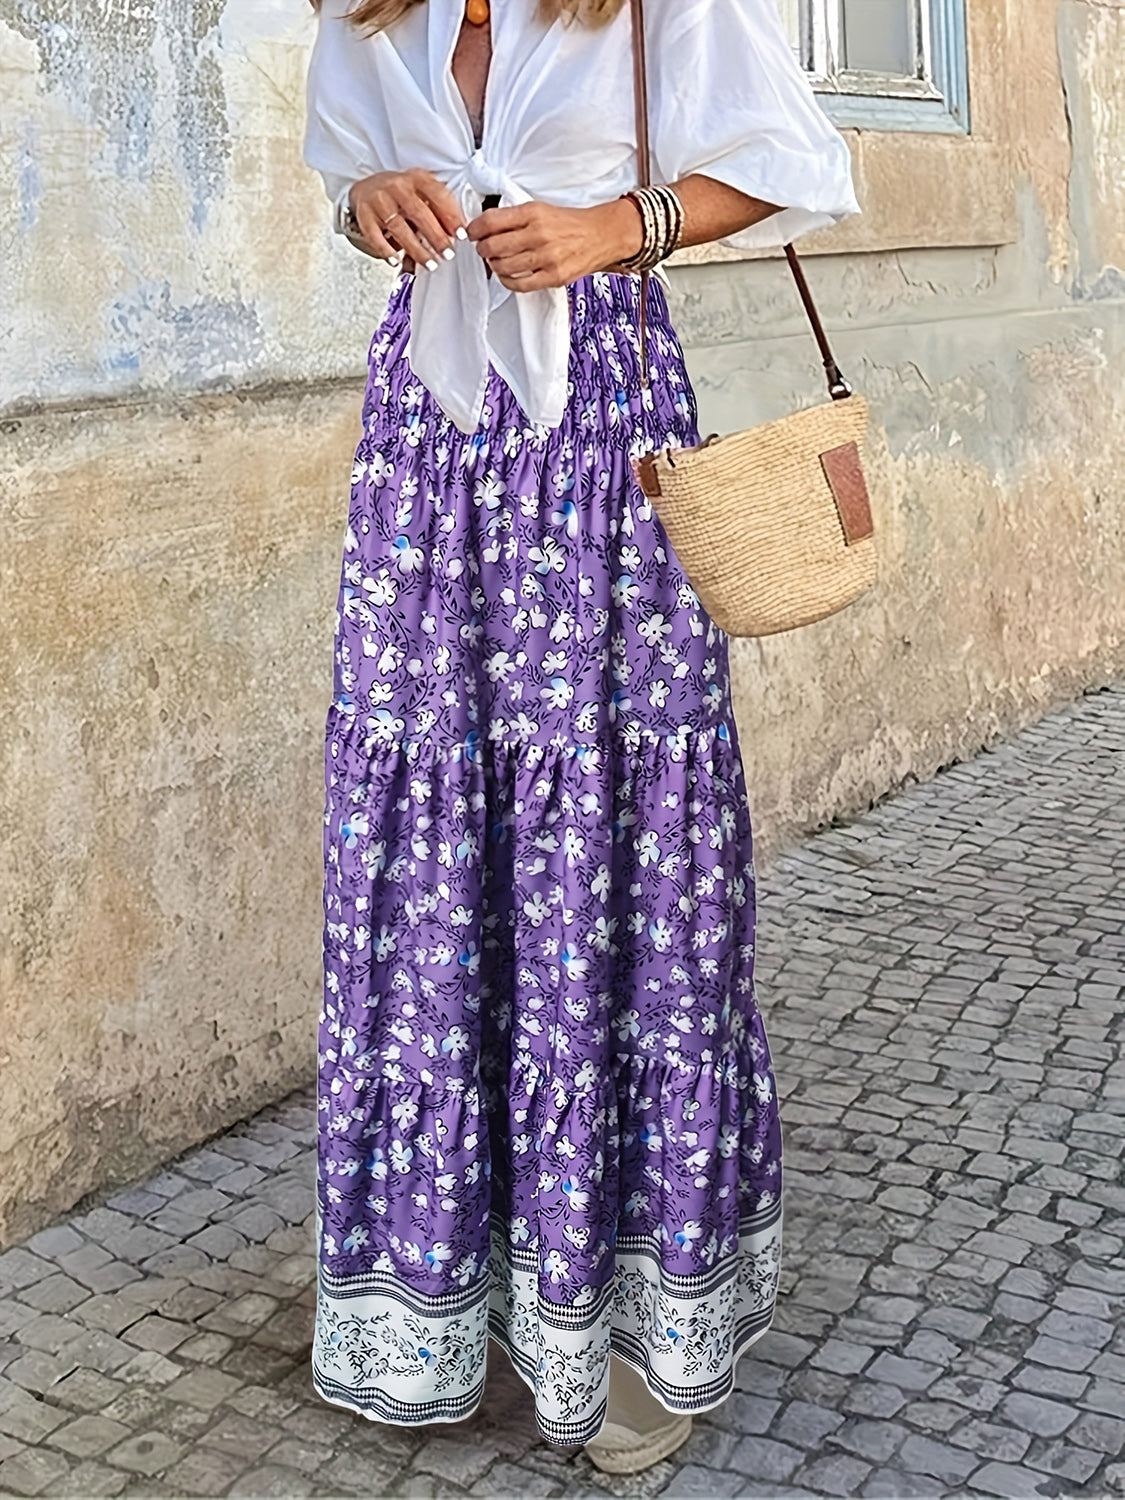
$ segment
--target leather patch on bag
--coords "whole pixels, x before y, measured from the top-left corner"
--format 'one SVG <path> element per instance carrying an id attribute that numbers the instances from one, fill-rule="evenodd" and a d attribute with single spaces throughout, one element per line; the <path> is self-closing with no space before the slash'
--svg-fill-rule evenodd
<path id="1" fill-rule="evenodd" d="M 821 454 L 820 460 L 833 494 L 847 545 L 852 545 L 873 536 L 874 526 L 868 489 L 857 444 L 853 441 Z"/>
<path id="2" fill-rule="evenodd" d="M 633 466 L 635 475 L 642 490 L 649 499 L 661 497 L 662 492 L 655 465 L 654 455 L 649 453 L 634 461 Z"/>

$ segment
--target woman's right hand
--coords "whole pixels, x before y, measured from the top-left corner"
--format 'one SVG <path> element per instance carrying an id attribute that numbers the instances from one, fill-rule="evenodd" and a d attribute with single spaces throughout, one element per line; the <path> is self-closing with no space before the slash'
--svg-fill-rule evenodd
<path id="1" fill-rule="evenodd" d="M 437 254 L 451 260 L 453 253 L 453 238 L 466 238 L 464 218 L 454 194 L 435 176 L 422 168 L 398 172 L 380 172 L 354 182 L 350 192 L 350 201 L 365 242 L 375 253 L 392 262 L 401 263 L 404 253 L 417 265 L 437 270 Z"/>

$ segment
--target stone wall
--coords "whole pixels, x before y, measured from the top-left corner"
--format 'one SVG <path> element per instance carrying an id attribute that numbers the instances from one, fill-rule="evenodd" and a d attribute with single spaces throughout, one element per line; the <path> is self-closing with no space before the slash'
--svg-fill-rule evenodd
<path id="1" fill-rule="evenodd" d="M 320 759 L 339 553 L 365 346 L 387 290 L 380 270 L 332 239 L 321 185 L 299 166 L 302 73 L 311 28 L 299 0 L 174 1 L 0 0 L 0 153 L 17 167 L 17 193 L 0 201 L 0 590 L 0 1243 L 21 1236 L 98 1185 L 129 1177 L 310 1077 L 319 989 Z M 978 100 L 991 90 L 972 187 L 949 212 L 906 165 L 928 150 L 951 182 L 969 180 L 936 144 L 854 136 L 868 218 L 808 262 L 844 365 L 874 407 L 871 464 L 883 547 L 881 587 L 847 614 L 790 637 L 733 646 L 739 720 L 762 858 L 803 831 L 1001 738 L 1055 704 L 1125 672 L 1124 323 L 1125 8 L 1100 0 L 969 0 Z M 672 299 L 700 396 L 703 428 L 726 430 L 819 397 L 817 358 L 782 264 L 762 260 L 686 266 L 674 272 Z"/>

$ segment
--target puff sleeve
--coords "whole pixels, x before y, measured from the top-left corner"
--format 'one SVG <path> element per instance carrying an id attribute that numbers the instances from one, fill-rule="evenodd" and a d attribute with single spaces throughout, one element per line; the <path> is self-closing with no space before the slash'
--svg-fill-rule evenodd
<path id="1" fill-rule="evenodd" d="M 303 145 L 304 162 L 321 174 L 327 195 L 334 202 L 354 181 L 387 167 L 378 145 L 389 138 L 391 129 L 373 47 L 359 35 L 345 18 L 351 0 L 323 0 L 317 20 L 316 37 L 309 63 L 306 85 L 306 120 Z"/>
<path id="2" fill-rule="evenodd" d="M 850 152 L 844 138 L 826 117 L 786 37 L 774 0 L 650 0 L 646 16 L 646 44 L 654 173 L 667 182 L 692 173 L 702 173 L 783 210 L 722 242 L 748 249 L 780 245 L 813 230 L 829 226 L 859 211 L 853 187 Z"/>

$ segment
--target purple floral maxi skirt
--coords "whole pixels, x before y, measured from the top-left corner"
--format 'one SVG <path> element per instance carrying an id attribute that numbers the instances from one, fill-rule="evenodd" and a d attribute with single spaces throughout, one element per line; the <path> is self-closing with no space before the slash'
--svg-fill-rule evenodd
<path id="1" fill-rule="evenodd" d="M 781 1139 L 769 1051 L 753 988 L 755 894 L 750 821 L 730 693 L 727 637 L 704 613 L 631 469 L 632 455 L 697 441 L 694 399 L 660 284 L 650 286 L 650 391 L 638 388 L 638 281 L 601 273 L 573 285 L 569 406 L 560 429 L 533 427 L 494 372 L 480 431 L 468 438 L 444 418 L 408 366 L 410 279 L 400 281 L 373 344 L 342 564 L 333 702 L 327 724 L 325 995 L 319 1042 L 318 1300 L 312 1371 L 321 1396 L 373 1418 L 403 1424 L 459 1420 L 481 1400 L 489 1335 L 500 1343 L 533 1391 L 541 1433 L 555 1444 L 585 1443 L 603 1420 L 612 1347 L 671 1411 L 705 1411 L 732 1390 L 735 1361 L 773 1318 L 781 1238 Z"/>

